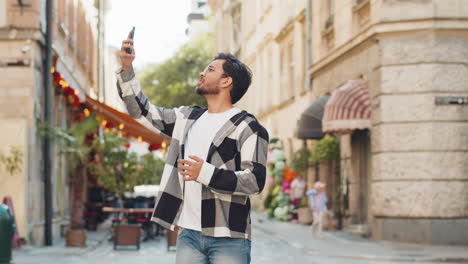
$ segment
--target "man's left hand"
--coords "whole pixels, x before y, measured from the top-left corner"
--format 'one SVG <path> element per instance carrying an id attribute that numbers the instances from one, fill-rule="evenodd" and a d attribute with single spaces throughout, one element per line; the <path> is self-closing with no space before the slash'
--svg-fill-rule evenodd
<path id="1" fill-rule="evenodd" d="M 185 176 L 183 177 L 184 181 L 193 181 L 197 179 L 200 173 L 204 160 L 196 156 L 189 156 L 190 159 L 195 160 L 193 161 L 181 159 L 178 160 L 179 166 L 178 164 L 179 173 Z"/>

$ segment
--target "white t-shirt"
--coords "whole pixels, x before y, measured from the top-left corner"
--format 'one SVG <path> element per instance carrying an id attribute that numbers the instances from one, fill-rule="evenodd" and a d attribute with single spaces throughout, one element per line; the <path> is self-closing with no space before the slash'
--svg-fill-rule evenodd
<path id="1" fill-rule="evenodd" d="M 301 198 L 303 197 L 306 186 L 306 184 L 304 180 L 298 181 L 300 180 L 294 179 L 291 186 L 293 198 L 298 199 L 296 198 Z"/>
<path id="2" fill-rule="evenodd" d="M 206 160 L 209 148 L 216 134 L 223 125 L 232 117 L 242 111 L 238 108 L 234 108 L 222 113 L 209 113 L 206 111 L 192 126 L 189 130 L 187 136 L 185 143 L 185 159 L 190 160 L 189 156 L 197 156 L 204 160 Z M 201 184 L 195 181 L 185 181 L 184 201 L 178 224 L 180 227 L 197 231 L 201 231 L 201 196 L 202 188 Z"/>

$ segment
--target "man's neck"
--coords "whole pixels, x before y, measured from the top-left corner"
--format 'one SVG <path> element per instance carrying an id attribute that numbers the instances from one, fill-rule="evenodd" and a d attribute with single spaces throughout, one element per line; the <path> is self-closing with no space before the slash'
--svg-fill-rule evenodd
<path id="1" fill-rule="evenodd" d="M 233 108 L 233 104 L 229 101 L 224 100 L 220 100 L 220 98 L 205 98 L 207 99 L 208 109 L 208 113 L 222 113 L 227 111 Z"/>

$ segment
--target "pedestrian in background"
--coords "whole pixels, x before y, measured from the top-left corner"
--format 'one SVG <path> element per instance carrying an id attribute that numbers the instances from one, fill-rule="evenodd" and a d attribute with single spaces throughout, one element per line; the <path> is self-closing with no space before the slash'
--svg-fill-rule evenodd
<path id="1" fill-rule="evenodd" d="M 313 214 L 313 221 L 311 229 L 312 235 L 317 234 L 318 238 L 323 239 L 323 221 L 324 215 L 328 209 L 326 205 L 328 199 L 325 192 L 325 184 L 319 181 L 314 184 L 314 188 L 310 190 L 306 193 L 310 198 Z"/>
<path id="2" fill-rule="evenodd" d="M 301 174 L 297 174 L 293 181 L 292 180 L 290 196 L 291 196 L 291 202 L 294 208 L 292 216 L 292 221 L 297 221 L 298 219 L 297 210 L 304 195 L 306 187 L 306 184 Z"/>

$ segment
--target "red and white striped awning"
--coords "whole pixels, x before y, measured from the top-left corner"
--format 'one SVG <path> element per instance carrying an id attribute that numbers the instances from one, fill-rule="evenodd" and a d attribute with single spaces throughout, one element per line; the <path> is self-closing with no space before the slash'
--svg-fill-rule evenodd
<path id="1" fill-rule="evenodd" d="M 322 121 L 322 128 L 324 132 L 344 132 L 359 129 L 371 128 L 371 101 L 366 82 L 361 79 L 356 80 L 350 80 L 344 85 L 333 92 L 325 107 L 323 120 Z"/>

